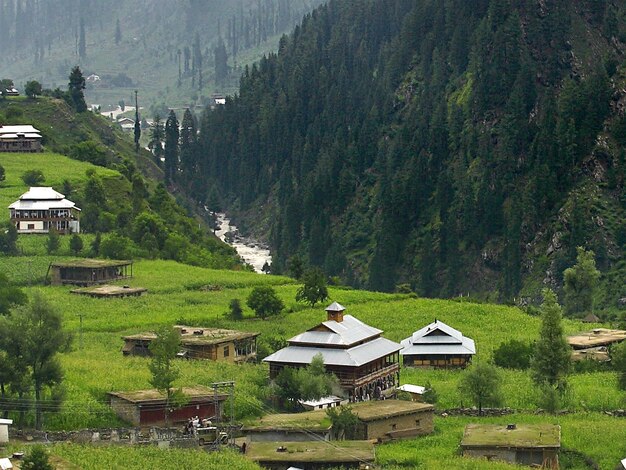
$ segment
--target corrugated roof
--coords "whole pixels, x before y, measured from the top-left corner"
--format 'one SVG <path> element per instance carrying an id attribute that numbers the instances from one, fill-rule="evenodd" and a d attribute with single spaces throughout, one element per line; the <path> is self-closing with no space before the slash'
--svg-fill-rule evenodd
<path id="1" fill-rule="evenodd" d="M 476 353 L 474 340 L 464 337 L 461 344 L 434 344 L 430 343 L 424 344 L 412 344 L 410 341 L 411 338 L 407 338 L 401 341 L 403 348 L 400 352 L 401 355 L 461 355 L 474 354 Z"/>
<path id="2" fill-rule="evenodd" d="M 375 338 L 381 334 L 382 330 L 372 327 L 349 315 L 345 315 L 342 322 L 331 320 L 323 322 L 319 325 L 305 332 L 295 336 L 288 340 L 291 345 L 305 344 L 334 345 L 347 347 L 370 338 Z M 328 331 L 316 330 L 321 327 Z"/>
<path id="3" fill-rule="evenodd" d="M 345 311 L 345 307 L 344 307 L 340 304 L 336 302 L 334 302 L 326 308 L 325 311 Z"/>
<path id="4" fill-rule="evenodd" d="M 28 191 L 20 196 L 20 200 L 61 200 L 65 197 L 63 194 L 59 193 L 50 187 L 30 187 Z"/>
<path id="5" fill-rule="evenodd" d="M 366 343 L 347 349 L 337 349 L 290 345 L 263 359 L 263 362 L 273 362 L 302 365 L 305 364 L 310 364 L 315 355 L 320 354 L 323 356 L 325 365 L 347 366 L 360 366 L 366 364 L 386 355 L 391 354 L 400 350 L 402 346 L 385 338 L 380 337 Z"/>
<path id="6" fill-rule="evenodd" d="M 397 390 L 404 391 L 409 393 L 420 394 L 420 395 L 424 393 L 426 389 L 422 386 L 415 385 L 409 384 L 405 384 L 398 387 L 397 386 Z"/>
<path id="7" fill-rule="evenodd" d="M 79 207 L 76 207 L 75 203 L 66 199 L 59 200 L 43 200 L 39 201 L 25 200 L 20 200 L 13 203 L 8 207 L 9 209 L 22 210 L 40 210 L 63 209 L 70 209 L 74 208 L 80 211 Z"/>
<path id="8" fill-rule="evenodd" d="M 438 343 L 461 344 L 464 335 L 459 331 L 442 322 L 436 320 L 433 322 L 412 334 L 411 341 L 413 344 L 420 343 Z M 433 334 L 437 332 L 441 334 Z"/>
<path id="9" fill-rule="evenodd" d="M 5 134 L 30 133 L 40 133 L 40 131 L 31 125 L 8 125 L 4 126 L 0 126 L 0 135 Z"/>

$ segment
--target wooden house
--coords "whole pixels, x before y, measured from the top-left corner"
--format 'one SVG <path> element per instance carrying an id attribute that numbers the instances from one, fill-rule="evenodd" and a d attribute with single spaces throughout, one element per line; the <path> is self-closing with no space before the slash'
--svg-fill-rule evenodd
<path id="1" fill-rule="evenodd" d="M 181 339 L 181 350 L 178 357 L 193 359 L 203 359 L 238 363 L 256 359 L 256 343 L 259 333 L 213 328 L 206 328 L 177 325 L 173 327 L 179 331 Z M 150 332 L 123 337 L 125 344 L 122 350 L 124 355 L 136 355 L 145 356 L 150 355 L 149 345 L 156 337 L 156 333 Z"/>
<path id="2" fill-rule="evenodd" d="M 578 350 L 612 345 L 626 340 L 626 330 L 619 330 L 603 328 L 595 328 L 593 330 L 572 335 L 567 337 L 567 342 L 573 349 Z"/>
<path id="3" fill-rule="evenodd" d="M 41 145 L 42 137 L 40 131 L 31 125 L 16 125 L 12 126 L 0 126 L 0 152 L 29 153 L 37 153 L 43 150 Z"/>
<path id="4" fill-rule="evenodd" d="M 118 417 L 136 426 L 142 426 L 159 425 L 165 423 L 166 398 L 165 394 L 154 389 L 128 392 L 109 392 L 110 402 L 111 407 Z M 178 408 L 172 407 L 169 414 L 170 423 L 186 422 L 193 417 L 216 419 L 220 419 L 222 415 L 223 402 L 227 399 L 227 395 L 217 393 L 212 389 L 205 387 L 198 386 L 181 389 L 186 401 L 184 405 Z"/>
<path id="5" fill-rule="evenodd" d="M 465 429 L 461 445 L 464 456 L 485 458 L 489 460 L 498 460 L 540 468 L 555 469 L 559 468 L 558 454 L 560 449 L 561 433 L 560 426 L 548 424 L 541 425 L 518 425 L 512 424 L 508 425 L 488 424 L 468 424 Z"/>
<path id="6" fill-rule="evenodd" d="M 284 367 L 306 367 L 316 355 L 321 354 L 324 360 L 326 371 L 335 374 L 350 401 L 358 401 L 384 397 L 392 394 L 399 382 L 399 355 L 400 345 L 381 336 L 382 330 L 370 326 L 349 315 L 344 315 L 345 307 L 335 302 L 326 309 L 328 320 L 288 340 L 288 346 L 263 359 L 270 367 L 270 378 L 274 379 Z"/>
<path id="7" fill-rule="evenodd" d="M 474 341 L 466 337 L 459 331 L 436 319 L 434 322 L 413 333 L 413 335 L 401 341 L 403 348 L 401 352 L 404 366 L 415 367 L 456 368 L 464 368 L 471 362 L 472 356 L 476 353 Z"/>
<path id="8" fill-rule="evenodd" d="M 27 234 L 47 234 L 52 228 L 61 234 L 80 233 L 80 223 L 79 218 L 81 209 L 76 206 L 74 202 L 65 199 L 64 195 L 55 191 L 50 187 L 31 187 L 26 193 L 22 194 L 18 200 L 9 206 L 11 223 L 15 225 L 18 233 Z"/>
<path id="9" fill-rule="evenodd" d="M 77 260 L 60 261 L 51 263 L 48 269 L 48 273 L 51 277 L 51 284 L 56 285 L 68 284 L 79 285 L 89 285 L 106 283 L 115 280 L 120 280 L 132 277 L 132 261 L 91 259 L 75 259 Z"/>

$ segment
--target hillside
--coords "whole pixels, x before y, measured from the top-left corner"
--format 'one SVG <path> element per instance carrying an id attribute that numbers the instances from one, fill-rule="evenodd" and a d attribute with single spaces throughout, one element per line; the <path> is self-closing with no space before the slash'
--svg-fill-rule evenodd
<path id="1" fill-rule="evenodd" d="M 239 93 L 222 108 L 205 114 L 201 126 L 200 172 L 194 182 L 220 186 L 241 228 L 262 233 L 271 243 L 275 272 L 287 272 L 291 257 L 298 257 L 306 264 L 319 266 L 352 286 L 387 291 L 407 288 L 427 297 L 453 297 L 464 293 L 500 301 L 536 302 L 541 286 L 562 287 L 562 271 L 574 263 L 577 245 L 593 250 L 602 275 L 597 307 L 615 313 L 626 284 L 626 200 L 624 196 L 626 121 L 623 111 L 625 96 L 626 11 L 622 2 L 508 1 L 373 0 L 369 1 L 331 1 L 314 12 L 281 43 L 279 50 L 243 73 Z"/>
<path id="2" fill-rule="evenodd" d="M 122 424 L 109 409 L 106 392 L 149 388 L 148 358 L 122 355 L 122 336 L 148 331 L 161 325 L 179 323 L 259 332 L 259 356 L 263 357 L 278 346 L 281 339 L 288 338 L 325 319 L 324 306 L 308 308 L 294 301 L 298 285 L 288 278 L 186 266 L 172 261 L 143 260 L 134 264 L 134 279 L 123 281 L 134 287 L 147 287 L 149 292 L 141 297 L 118 299 L 96 299 L 70 294 L 71 287 L 33 285 L 25 289 L 29 295 L 40 291 L 63 315 L 65 327 L 74 333 L 73 350 L 62 355 L 65 401 L 60 407 L 45 413 L 45 428 L 50 431 L 117 426 Z M 397 342 L 436 318 L 446 322 L 477 341 L 477 361 L 488 361 L 500 343 L 512 339 L 527 342 L 537 337 L 540 320 L 512 307 L 417 298 L 413 296 L 331 288 L 330 298 L 344 304 L 350 313 L 368 324 L 385 330 L 384 336 Z M 625 396 L 616 389 L 616 374 L 608 369 L 575 373 L 569 379 L 570 387 L 565 406 L 571 413 L 555 416 L 535 413 L 540 397 L 528 371 L 500 370 L 506 406 L 520 410 L 516 415 L 484 419 L 490 422 L 550 422 L 562 425 L 563 444 L 595 460 L 601 469 L 612 470 L 621 455 L 626 430 L 620 420 L 603 413 L 621 407 Z M 462 459 L 457 452 L 464 425 L 476 418 L 436 416 L 434 435 L 378 446 L 377 462 L 385 468 L 439 467 L 477 469 L 511 468 L 502 464 Z M 274 412 L 268 400 L 267 364 L 238 365 L 208 361 L 179 361 L 181 376 L 177 384 L 181 386 L 208 385 L 216 381 L 234 380 L 236 384 L 235 411 L 238 420 L 251 420 L 260 415 Z M 443 409 L 467 405 L 467 398 L 457 389 L 464 372 L 459 370 L 414 370 L 402 368 L 401 383 L 422 384 L 429 380 L 439 395 L 438 408 Z M 230 300 L 236 297 L 244 302 L 254 286 L 272 286 L 286 305 L 285 313 L 262 322 L 245 306 L 243 320 L 233 321 L 226 317 Z M 52 452 L 85 468 L 98 468 L 86 447 L 68 444 L 51 448 Z M 16 279 L 28 278 L 31 271 L 45 270 L 46 265 L 25 265 L 20 257 L 0 257 L 0 266 Z M 137 449 L 124 451 L 140 460 L 161 461 L 166 468 L 173 468 L 167 453 L 157 456 Z M 565 320 L 566 333 L 577 332 L 590 326 L 577 321 Z M 103 461 L 116 462 L 116 456 L 103 449 L 96 452 Z M 567 466 L 565 455 L 562 462 L 564 468 L 589 468 L 584 466 Z"/>
<path id="3" fill-rule="evenodd" d="M 46 152 L 33 154 L 6 153 L 0 154 L 0 163 L 5 171 L 5 181 L 0 182 L 0 202 L 3 208 L 0 214 L 0 223 L 4 231 L 9 219 L 8 205 L 29 189 L 21 175 L 30 170 L 41 170 L 44 180 L 39 184 L 51 186 L 81 207 L 81 233 L 83 248 L 77 255 L 116 258 L 167 258 L 205 267 L 243 269 L 241 261 L 234 250 L 213 236 L 208 225 L 176 201 L 161 182 L 162 172 L 149 153 L 143 150 L 136 154 L 132 140 L 104 118 L 91 113 L 75 113 L 64 101 L 46 98 L 30 99 L 18 98 L 0 101 L 0 122 L 7 124 L 31 123 L 42 132 Z M 37 266 L 46 251 L 47 236 L 19 235 L 17 241 L 17 249 L 24 261 Z M 69 244 L 70 237 L 61 237 L 61 246 L 55 254 L 71 255 Z"/>
<path id="4" fill-rule="evenodd" d="M 28 80 L 38 80 L 47 88 L 65 88 L 69 71 L 73 65 L 79 64 L 87 77 L 95 73 L 100 80 L 88 82 L 87 99 L 91 103 L 117 106 L 119 101 L 134 102 L 133 91 L 138 88 L 144 108 L 161 109 L 199 104 L 204 105 L 213 92 L 225 93 L 234 91 L 243 66 L 276 49 L 280 35 L 289 32 L 304 14 L 320 4 L 322 0 L 240 0 L 234 1 L 198 0 L 145 0 L 119 3 L 112 0 L 52 0 L 40 1 L 20 0 L 16 2 L 3 0 L 0 4 L 0 43 L 13 45 L 11 52 L 0 55 L 1 78 L 12 78 L 21 90 Z"/>

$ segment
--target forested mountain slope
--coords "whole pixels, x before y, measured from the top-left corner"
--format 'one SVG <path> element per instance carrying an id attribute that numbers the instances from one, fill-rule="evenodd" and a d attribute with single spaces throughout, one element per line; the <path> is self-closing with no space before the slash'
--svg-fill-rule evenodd
<path id="1" fill-rule="evenodd" d="M 281 40 L 278 51 L 244 72 L 239 93 L 221 109 L 206 114 L 201 123 L 200 149 L 184 167 L 180 176 L 200 195 L 215 184 L 231 199 L 231 209 L 265 214 L 277 272 L 285 271 L 289 257 L 297 256 L 354 285 L 389 291 L 404 283 L 424 296 L 453 296 L 468 292 L 505 300 L 537 294 L 541 283 L 559 287 L 563 269 L 574 263 L 577 245 L 593 249 L 603 275 L 600 305 L 614 308 L 625 294 L 626 197 L 624 193 L 626 122 L 623 111 L 626 100 L 626 7 L 618 1 L 509 0 L 335 0 L 311 13 L 291 35 Z"/>
<path id="2" fill-rule="evenodd" d="M 279 35 L 290 31 L 303 15 L 320 4 L 322 0 L 136 0 L 122 2 L 111 0 L 0 0 L 0 43 L 3 47 L 0 56 L 1 78 L 12 78 L 20 88 L 27 80 L 39 80 L 46 88 L 65 87 L 68 71 L 78 63 L 86 77 L 94 73 L 101 80 L 88 82 L 88 100 L 93 103 L 109 104 L 124 100 L 130 105 L 133 90 L 138 89 L 145 105 L 180 106 L 208 99 L 212 92 L 232 91 L 237 84 L 241 65 L 259 59 L 263 52 L 274 50 Z"/>

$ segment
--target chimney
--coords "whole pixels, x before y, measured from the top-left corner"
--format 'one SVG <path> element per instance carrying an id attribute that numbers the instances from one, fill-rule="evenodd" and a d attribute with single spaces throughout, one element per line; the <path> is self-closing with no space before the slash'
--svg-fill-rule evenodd
<path id="1" fill-rule="evenodd" d="M 327 313 L 327 320 L 330 321 L 343 322 L 345 308 L 341 305 L 334 301 L 330 306 L 325 309 Z"/>

